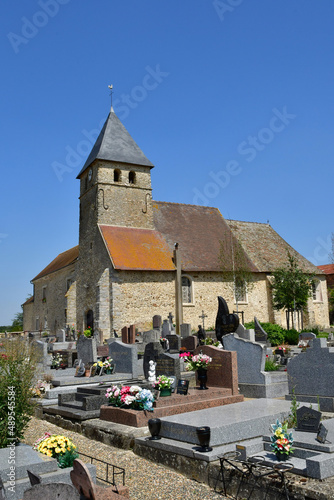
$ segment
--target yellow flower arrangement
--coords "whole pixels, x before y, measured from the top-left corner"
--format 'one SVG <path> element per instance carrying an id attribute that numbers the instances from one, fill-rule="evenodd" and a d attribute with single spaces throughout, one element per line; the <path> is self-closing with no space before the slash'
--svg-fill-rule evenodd
<path id="1" fill-rule="evenodd" d="M 45 433 L 45 435 L 37 441 L 32 448 L 50 457 L 56 458 L 57 460 L 62 456 L 68 452 L 75 453 L 76 447 L 70 439 L 64 436 L 60 435 L 50 435 L 49 433 Z"/>

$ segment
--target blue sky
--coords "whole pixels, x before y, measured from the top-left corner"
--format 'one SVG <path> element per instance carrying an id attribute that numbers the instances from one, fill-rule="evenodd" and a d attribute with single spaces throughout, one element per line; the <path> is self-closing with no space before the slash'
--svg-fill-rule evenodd
<path id="1" fill-rule="evenodd" d="M 161 2 L 154 0 L 47 0 L 18 2 L 3 0 L 0 24 L 2 153 L 1 158 L 2 178 L 0 232 L 1 271 L 1 325 L 9 324 L 33 288 L 29 281 L 57 255 L 78 243 L 79 181 L 75 179 L 86 159 L 93 140 L 109 112 L 110 100 L 108 85 L 114 84 L 113 100 L 115 111 L 136 142 L 155 166 L 152 172 L 153 198 L 160 201 L 203 204 L 218 207 L 225 218 L 250 221 L 267 222 L 298 251 L 317 265 L 329 263 L 330 241 L 333 230 L 334 86 L 334 5 L 332 0 L 294 0 L 278 2 L 274 0 L 172 0 Z"/>

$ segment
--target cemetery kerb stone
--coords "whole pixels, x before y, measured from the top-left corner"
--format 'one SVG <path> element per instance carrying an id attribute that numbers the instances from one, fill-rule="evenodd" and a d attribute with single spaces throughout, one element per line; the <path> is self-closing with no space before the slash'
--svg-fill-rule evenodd
<path id="1" fill-rule="evenodd" d="M 288 392 L 287 373 L 282 371 L 272 372 L 265 372 L 266 349 L 265 345 L 240 338 L 235 334 L 231 334 L 223 336 L 223 341 L 224 349 L 236 352 L 237 354 L 238 378 L 240 391 L 245 397 L 260 398 L 271 398 L 285 396 Z"/>
<path id="2" fill-rule="evenodd" d="M 137 344 L 124 344 L 121 340 L 117 340 L 109 344 L 109 355 L 113 360 L 115 364 L 116 368 L 115 369 L 116 373 L 131 373 L 133 378 L 137 378 L 139 374 L 138 363 Z"/>
<path id="3" fill-rule="evenodd" d="M 95 338 L 87 338 L 82 334 L 77 341 L 77 356 L 79 360 L 81 359 L 84 364 L 95 363 L 97 360 L 97 347 Z"/>
<path id="4" fill-rule="evenodd" d="M 294 391 L 295 398 L 300 401 L 310 402 L 317 404 L 319 397 L 320 410 L 330 412 L 334 412 L 334 348 L 327 347 L 327 342 L 325 338 L 316 338 L 310 341 L 310 347 L 306 348 L 306 351 L 299 354 L 291 359 L 287 366 L 289 394 L 285 399 L 291 399 Z"/>
<path id="5" fill-rule="evenodd" d="M 230 388 L 233 396 L 238 394 L 238 379 L 237 356 L 236 352 L 224 350 L 211 346 L 199 346 L 194 350 L 194 355 L 201 353 L 211 356 L 212 360 L 207 371 L 207 387 L 219 387 Z"/>

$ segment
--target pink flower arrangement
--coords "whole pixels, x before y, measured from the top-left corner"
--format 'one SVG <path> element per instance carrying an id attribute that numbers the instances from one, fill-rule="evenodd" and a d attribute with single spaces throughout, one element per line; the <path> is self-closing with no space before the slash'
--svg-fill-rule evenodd
<path id="1" fill-rule="evenodd" d="M 195 371 L 199 369 L 207 369 L 209 364 L 213 361 L 211 357 L 207 355 L 202 353 L 202 352 L 194 356 L 189 353 L 183 353 L 179 354 L 179 358 L 184 358 L 184 361 L 186 361 L 186 365 L 185 367 L 187 371 Z"/>

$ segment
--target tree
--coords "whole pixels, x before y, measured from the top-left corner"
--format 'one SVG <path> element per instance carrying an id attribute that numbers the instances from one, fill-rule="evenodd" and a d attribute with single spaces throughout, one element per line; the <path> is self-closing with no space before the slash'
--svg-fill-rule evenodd
<path id="1" fill-rule="evenodd" d="M 304 311 L 307 305 L 308 299 L 312 294 L 312 287 L 314 274 L 306 274 L 300 267 L 299 269 L 297 258 L 290 254 L 290 253 L 287 249 L 287 255 L 288 263 L 283 267 L 277 268 L 273 273 L 273 280 L 272 284 L 273 296 L 273 305 L 276 310 L 286 310 L 287 318 L 287 327 L 289 330 L 290 322 L 290 314 L 292 319 L 292 328 L 296 328 L 296 313 Z"/>
<path id="2" fill-rule="evenodd" d="M 23 329 L 23 312 L 18 312 L 20 313 L 16 313 L 11 326 L 10 330 L 13 332 L 18 331 L 22 331 Z"/>
<path id="3" fill-rule="evenodd" d="M 220 262 L 222 275 L 224 280 L 232 285 L 232 287 L 235 299 L 237 313 L 239 302 L 246 301 L 246 295 L 247 291 L 250 292 L 254 285 L 252 268 L 252 264 L 244 250 L 239 240 L 231 236 L 231 241 L 225 240 L 220 242 L 220 251 L 219 260 Z"/>

